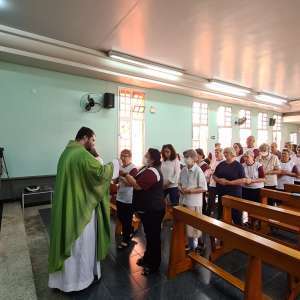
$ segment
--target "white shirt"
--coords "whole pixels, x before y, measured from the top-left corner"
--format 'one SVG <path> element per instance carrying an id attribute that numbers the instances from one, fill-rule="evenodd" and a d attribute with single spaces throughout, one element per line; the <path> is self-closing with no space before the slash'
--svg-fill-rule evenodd
<path id="1" fill-rule="evenodd" d="M 169 188 L 177 187 L 181 169 L 179 160 L 177 158 L 173 160 L 170 160 L 162 161 L 161 170 L 163 176 L 164 184 L 165 185 L 169 182 L 171 183 L 166 187 Z"/>
<path id="2" fill-rule="evenodd" d="M 294 177 L 287 175 L 281 175 L 283 176 L 278 176 L 278 180 L 277 187 L 279 189 L 284 190 L 284 184 L 294 184 Z M 292 172 L 293 169 L 295 165 L 293 161 L 291 159 L 287 162 L 280 162 L 280 168 L 287 171 Z"/>
<path id="3" fill-rule="evenodd" d="M 300 164 L 300 156 L 297 156 L 295 153 L 294 155 L 290 155 L 290 160 L 293 161 L 296 166 Z"/>
<path id="4" fill-rule="evenodd" d="M 200 188 L 204 190 L 207 190 L 207 184 L 205 176 L 203 172 L 199 166 L 195 163 L 192 168 L 188 169 L 189 168 L 185 167 L 181 170 L 179 182 L 183 189 L 184 188 L 192 189 L 196 188 Z M 197 194 L 191 194 L 181 195 L 181 203 L 188 206 L 202 206 L 203 196 L 202 192 Z"/>
<path id="5" fill-rule="evenodd" d="M 210 165 L 211 175 L 209 183 L 210 188 L 211 187 L 216 187 L 216 183 L 214 179 L 213 178 L 212 174 L 214 173 L 216 168 L 218 165 L 219 164 L 223 161 L 224 161 L 223 159 L 221 160 L 216 160 L 212 161 Z"/>
<path id="6" fill-rule="evenodd" d="M 277 174 L 267 175 L 266 173 L 275 169 L 280 169 L 280 162 L 277 156 L 270 153 L 264 158 L 258 158 L 255 160 L 259 162 L 262 164 L 265 175 L 265 181 L 264 185 L 267 186 L 277 186 Z"/>
<path id="7" fill-rule="evenodd" d="M 118 191 L 117 193 L 116 200 L 123 203 L 132 204 L 133 188 L 133 187 L 127 185 L 123 177 L 120 176 L 119 179 Z M 136 169 L 136 166 L 132 163 L 125 167 L 121 166 L 120 165 L 120 170 L 126 173 L 130 173 L 133 169 Z"/>
<path id="8" fill-rule="evenodd" d="M 262 164 L 256 161 L 252 165 L 248 165 L 245 163 L 242 164 L 244 168 L 246 178 L 255 179 L 259 179 L 259 168 L 263 167 L 262 166 Z M 243 187 L 248 188 L 254 189 L 263 188 L 264 186 L 264 182 L 259 182 L 255 183 L 252 183 L 248 185 L 243 185 Z"/>

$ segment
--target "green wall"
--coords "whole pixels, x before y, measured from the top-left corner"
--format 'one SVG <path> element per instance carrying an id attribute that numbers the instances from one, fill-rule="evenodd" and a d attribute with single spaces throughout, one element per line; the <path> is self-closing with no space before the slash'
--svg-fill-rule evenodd
<path id="1" fill-rule="evenodd" d="M 97 113 L 83 113 L 79 106 L 80 99 L 84 93 L 98 93 L 111 92 L 116 94 L 120 84 L 87 78 L 2 62 L 0 63 L 0 147 L 5 147 L 5 154 L 9 172 L 11 177 L 17 177 L 55 174 L 57 161 L 68 140 L 73 139 L 78 129 L 82 126 L 91 127 L 97 134 L 97 146 L 106 162 L 117 155 L 117 144 L 118 130 L 117 109 L 102 110 Z M 163 143 L 174 143 L 178 152 L 191 147 L 192 131 L 192 97 L 152 90 L 146 90 L 146 148 L 151 146 L 160 148 Z M 209 101 L 209 136 L 217 136 L 216 115 L 216 109 L 221 104 Z M 297 132 L 298 128 L 294 125 L 284 125 L 283 132 L 283 140 L 288 139 L 289 132 Z M 257 111 L 252 109 L 252 116 L 253 132 L 256 136 Z M 238 117 L 238 111 L 240 107 L 231 105 L 233 110 L 233 123 Z M 233 141 L 239 141 L 239 133 L 237 127 L 233 127 Z M 157 112 L 153 115 L 149 111 L 149 106 L 154 106 Z M 215 140 L 209 140 L 209 147 L 213 146 Z"/>

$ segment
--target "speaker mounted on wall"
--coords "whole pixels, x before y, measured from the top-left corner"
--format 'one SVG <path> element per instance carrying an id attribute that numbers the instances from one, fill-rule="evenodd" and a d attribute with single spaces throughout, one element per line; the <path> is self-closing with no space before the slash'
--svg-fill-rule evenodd
<path id="1" fill-rule="evenodd" d="M 273 126 L 271 127 L 275 126 L 276 122 L 276 119 L 274 118 L 269 118 L 269 126 Z"/>
<path id="2" fill-rule="evenodd" d="M 115 107 L 115 95 L 112 93 L 104 93 L 103 102 L 103 108 L 110 109 Z"/>

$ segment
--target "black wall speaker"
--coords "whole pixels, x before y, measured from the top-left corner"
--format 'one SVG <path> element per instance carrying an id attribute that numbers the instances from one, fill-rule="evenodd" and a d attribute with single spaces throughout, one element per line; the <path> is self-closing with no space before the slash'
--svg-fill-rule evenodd
<path id="1" fill-rule="evenodd" d="M 103 107 L 108 109 L 110 108 L 114 108 L 115 106 L 115 95 L 112 93 L 104 93 L 103 103 Z"/>
<path id="2" fill-rule="evenodd" d="M 272 118 L 269 118 L 269 126 L 274 126 L 276 123 L 276 119 Z"/>

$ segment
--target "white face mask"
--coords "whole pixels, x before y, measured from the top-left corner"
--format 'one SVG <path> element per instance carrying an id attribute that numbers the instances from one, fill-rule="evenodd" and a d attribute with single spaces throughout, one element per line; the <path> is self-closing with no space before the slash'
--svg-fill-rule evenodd
<path id="1" fill-rule="evenodd" d="M 187 166 L 190 166 L 194 164 L 194 160 L 190 157 L 186 158 L 185 157 L 184 161 Z"/>
<path id="2" fill-rule="evenodd" d="M 143 159 L 143 165 L 147 167 L 150 165 L 149 158 L 148 160 L 145 156 Z"/>
<path id="3" fill-rule="evenodd" d="M 268 156 L 268 152 L 260 152 L 261 156 L 264 157 Z"/>

